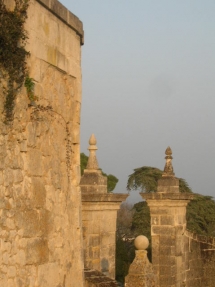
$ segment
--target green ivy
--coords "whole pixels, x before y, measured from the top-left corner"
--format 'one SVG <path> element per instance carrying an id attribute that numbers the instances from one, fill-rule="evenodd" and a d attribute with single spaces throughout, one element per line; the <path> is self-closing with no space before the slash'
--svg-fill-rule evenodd
<path id="1" fill-rule="evenodd" d="M 28 97 L 31 102 L 33 102 L 37 100 L 39 98 L 35 95 L 34 90 L 35 85 L 35 81 L 34 79 L 29 77 L 29 75 L 27 75 L 25 81 L 24 85 L 25 85 L 27 92 Z"/>
<path id="2" fill-rule="evenodd" d="M 15 6 L 14 11 L 8 10 L 3 0 L 0 0 L 0 67 L 1 71 L 0 76 L 0 81 L 6 81 L 6 87 L 4 90 L 5 101 L 4 105 L 5 121 L 7 123 L 13 121 L 14 108 L 14 104 L 17 94 L 19 90 L 22 86 L 25 80 L 27 74 L 27 70 L 26 57 L 30 54 L 25 50 L 25 46 L 27 38 L 27 34 L 24 28 L 24 24 L 27 18 L 27 11 L 29 4 L 29 0 L 15 0 Z"/>

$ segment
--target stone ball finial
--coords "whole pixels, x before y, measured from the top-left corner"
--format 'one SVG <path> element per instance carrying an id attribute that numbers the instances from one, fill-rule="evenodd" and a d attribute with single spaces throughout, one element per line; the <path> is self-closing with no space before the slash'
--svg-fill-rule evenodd
<path id="1" fill-rule="evenodd" d="M 143 250 L 147 249 L 149 245 L 149 241 L 147 237 L 143 235 L 140 235 L 136 237 L 134 241 L 134 244 L 137 250 Z"/>
<path id="2" fill-rule="evenodd" d="M 92 134 L 89 140 L 89 145 L 96 145 L 97 143 L 97 141 L 94 134 Z"/>

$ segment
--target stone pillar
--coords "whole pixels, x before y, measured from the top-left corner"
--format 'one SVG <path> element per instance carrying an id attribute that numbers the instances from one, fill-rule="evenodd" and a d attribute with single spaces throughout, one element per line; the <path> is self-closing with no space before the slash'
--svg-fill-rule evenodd
<path id="1" fill-rule="evenodd" d="M 135 258 L 129 268 L 129 272 L 125 279 L 125 287 L 136 287 L 134 286 L 143 287 L 156 287 L 156 276 L 154 273 L 152 265 L 149 261 L 147 256 L 147 252 L 146 249 L 148 248 L 149 242 L 146 236 L 140 235 L 135 239 L 134 244 L 137 250 L 135 250 Z"/>
<path id="2" fill-rule="evenodd" d="M 172 162 L 172 150 L 168 147 L 166 151 L 166 163 L 162 177 L 158 182 L 157 193 L 141 193 L 141 195 L 147 202 L 150 209 L 151 221 L 152 253 L 152 262 L 156 273 L 158 277 L 158 286 L 163 287 L 174 287 L 172 286 L 182 287 L 185 279 L 184 233 L 186 228 L 186 207 L 193 195 L 191 194 L 179 192 L 179 179 L 176 178 L 173 171 Z"/>
<path id="3" fill-rule="evenodd" d="M 99 168 L 96 156 L 96 140 L 94 135 L 92 135 L 89 141 L 89 150 L 90 152 L 87 167 L 84 171 L 80 184 L 82 196 L 82 222 L 83 228 L 84 250 L 84 261 L 85 267 L 97 270 L 112 278 L 115 278 L 115 252 L 116 224 L 117 210 L 119 209 L 121 202 L 127 198 L 128 194 L 119 194 L 107 193 L 107 178 L 104 176 Z"/>

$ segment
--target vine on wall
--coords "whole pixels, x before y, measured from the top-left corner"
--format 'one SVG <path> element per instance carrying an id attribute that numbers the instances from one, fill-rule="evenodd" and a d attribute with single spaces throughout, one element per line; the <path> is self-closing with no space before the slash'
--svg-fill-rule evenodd
<path id="1" fill-rule="evenodd" d="M 29 54 L 25 49 L 25 45 L 27 40 L 27 33 L 24 28 L 24 24 L 27 18 L 27 11 L 29 4 L 29 0 L 14 0 L 15 4 L 14 11 L 8 10 L 3 0 L 0 0 L 0 81 L 4 83 L 3 88 L 3 93 L 5 97 L 4 107 L 5 121 L 7 123 L 13 121 L 13 116 L 14 104 L 17 94 L 19 90 L 22 86 L 24 82 L 27 75 L 27 66 L 26 59 Z"/>

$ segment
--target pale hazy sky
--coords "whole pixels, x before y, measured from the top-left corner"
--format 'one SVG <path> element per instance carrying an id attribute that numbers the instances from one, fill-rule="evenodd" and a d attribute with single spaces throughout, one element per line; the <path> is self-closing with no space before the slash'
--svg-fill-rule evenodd
<path id="1" fill-rule="evenodd" d="M 85 34 L 85 44 L 82 48 L 82 65 L 83 87 L 81 123 L 81 151 L 88 154 L 88 139 L 93 132 L 97 139 L 99 165 L 107 173 L 112 173 L 120 179 L 115 192 L 126 192 L 126 186 L 128 175 L 132 173 L 133 169 L 145 165 L 157 167 L 163 169 L 165 163 L 164 154 L 166 147 L 170 146 L 173 151 L 173 165 L 176 176 L 186 179 L 193 191 L 207 195 L 215 196 L 215 98 L 215 0 L 209 0 L 136 0 L 131 1 L 125 0 L 76 0 L 61 0 L 61 2 L 83 22 Z"/>

